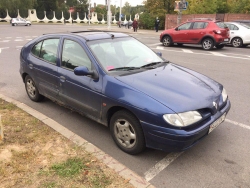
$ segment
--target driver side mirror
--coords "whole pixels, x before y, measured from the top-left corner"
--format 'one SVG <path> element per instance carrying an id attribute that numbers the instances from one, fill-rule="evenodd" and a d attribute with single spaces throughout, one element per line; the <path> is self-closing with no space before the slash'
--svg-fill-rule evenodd
<path id="1" fill-rule="evenodd" d="M 85 66 L 78 66 L 80 67 L 76 67 L 74 70 L 74 74 L 80 76 L 90 76 L 95 80 L 97 80 L 99 78 L 97 73 L 94 69 L 94 71 L 89 71 L 89 69 Z"/>
<path id="2" fill-rule="evenodd" d="M 162 53 L 160 52 L 156 52 L 157 55 L 161 57 L 162 57 Z"/>
<path id="3" fill-rule="evenodd" d="M 179 31 L 179 28 L 177 27 L 174 29 L 177 31 Z"/>

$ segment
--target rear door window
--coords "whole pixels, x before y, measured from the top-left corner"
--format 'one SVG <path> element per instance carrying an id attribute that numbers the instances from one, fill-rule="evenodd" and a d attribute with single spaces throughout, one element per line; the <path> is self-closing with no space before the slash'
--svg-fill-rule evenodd
<path id="1" fill-rule="evenodd" d="M 203 29 L 207 27 L 208 23 L 206 22 L 195 22 L 193 26 L 193 29 Z"/>

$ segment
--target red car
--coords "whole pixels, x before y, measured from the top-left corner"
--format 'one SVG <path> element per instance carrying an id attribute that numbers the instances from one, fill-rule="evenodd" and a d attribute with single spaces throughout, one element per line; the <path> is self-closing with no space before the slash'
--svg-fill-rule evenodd
<path id="1" fill-rule="evenodd" d="M 183 23 L 175 28 L 171 29 L 168 29 L 162 32 L 160 36 L 160 40 L 163 44 L 163 45 L 168 47 L 169 46 L 174 45 L 172 44 L 177 43 L 177 45 L 188 44 L 201 44 L 203 49 L 206 50 L 211 50 L 214 46 L 219 49 L 223 48 L 230 40 L 229 31 L 228 27 L 222 22 L 220 21 L 208 19 L 199 19 L 197 20 L 193 20 Z"/>

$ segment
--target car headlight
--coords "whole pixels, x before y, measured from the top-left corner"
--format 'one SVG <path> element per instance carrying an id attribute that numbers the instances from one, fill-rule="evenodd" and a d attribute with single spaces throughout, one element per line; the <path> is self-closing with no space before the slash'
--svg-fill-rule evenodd
<path id="1" fill-rule="evenodd" d="M 196 111 L 190 111 L 188 112 L 181 113 L 175 114 L 167 114 L 163 115 L 164 120 L 170 124 L 176 126 L 180 127 L 184 127 L 192 124 L 196 122 L 197 122 L 202 119 L 202 117 L 200 113 Z"/>
<path id="2" fill-rule="evenodd" d="M 222 93 L 222 97 L 224 103 L 225 102 L 228 96 L 226 91 L 223 87 Z"/>

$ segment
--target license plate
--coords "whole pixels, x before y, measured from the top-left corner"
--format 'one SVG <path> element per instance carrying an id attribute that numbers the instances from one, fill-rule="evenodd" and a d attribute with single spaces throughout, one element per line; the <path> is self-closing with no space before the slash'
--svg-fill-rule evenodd
<path id="1" fill-rule="evenodd" d="M 224 121 L 226 116 L 226 113 L 223 114 L 223 115 L 212 124 L 211 124 L 209 129 L 208 134 L 210 133 Z"/>
<path id="2" fill-rule="evenodd" d="M 230 40 L 228 39 L 224 39 L 225 42 L 228 42 Z"/>

